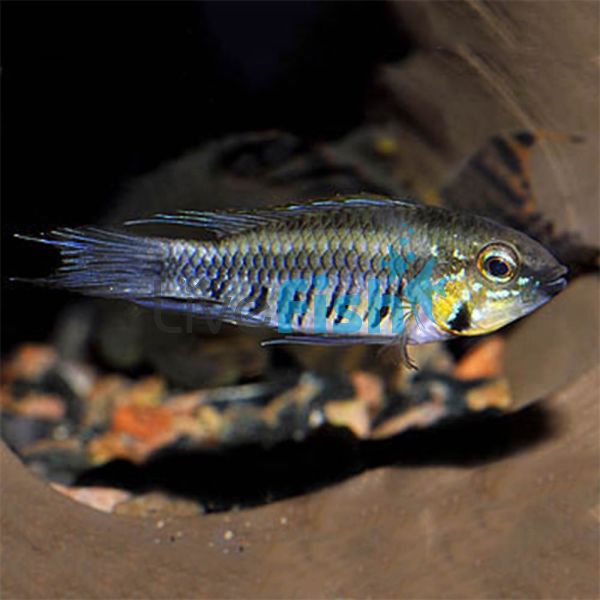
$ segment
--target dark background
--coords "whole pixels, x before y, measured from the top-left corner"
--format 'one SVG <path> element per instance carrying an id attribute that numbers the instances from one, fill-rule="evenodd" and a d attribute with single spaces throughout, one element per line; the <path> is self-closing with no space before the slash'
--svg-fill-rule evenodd
<path id="1" fill-rule="evenodd" d="M 14 232 L 38 233 L 54 226 L 93 223 L 116 201 L 123 183 L 208 140 L 228 133 L 274 128 L 292 131 L 308 141 L 336 138 L 363 121 L 376 67 L 382 61 L 398 60 L 410 51 L 410 40 L 400 32 L 386 2 L 301 2 L 201 2 L 195 3 L 123 2 L 2 2 L 2 352 L 20 341 L 45 339 L 51 330 L 55 314 L 73 296 L 6 281 L 11 276 L 35 276 L 45 273 L 54 265 L 51 252 L 12 238 Z"/>

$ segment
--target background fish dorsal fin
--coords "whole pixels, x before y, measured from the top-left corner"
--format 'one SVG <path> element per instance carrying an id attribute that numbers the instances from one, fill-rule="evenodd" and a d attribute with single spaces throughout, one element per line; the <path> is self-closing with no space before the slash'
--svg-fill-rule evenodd
<path id="1" fill-rule="evenodd" d="M 216 211 L 205 211 L 183 210 L 170 214 L 160 213 L 144 219 L 129 221 L 125 225 L 175 225 L 200 228 L 211 232 L 219 237 L 236 234 L 246 230 L 293 219 L 299 216 L 329 210 L 338 210 L 346 208 L 362 208 L 416 206 L 417 202 L 410 200 L 399 200 L 376 196 L 369 196 L 360 198 L 337 198 L 321 200 L 317 200 L 302 204 L 296 203 L 270 208 L 247 211 L 238 210 Z"/>
<path id="2" fill-rule="evenodd" d="M 523 130 L 493 136 L 469 158 L 441 189 L 442 204 L 450 208 L 471 212 L 492 218 L 499 222 L 510 225 L 527 220 L 537 209 L 530 166 L 530 158 L 536 144 L 541 141 L 572 142 L 582 142 L 581 136 L 542 130 Z"/>

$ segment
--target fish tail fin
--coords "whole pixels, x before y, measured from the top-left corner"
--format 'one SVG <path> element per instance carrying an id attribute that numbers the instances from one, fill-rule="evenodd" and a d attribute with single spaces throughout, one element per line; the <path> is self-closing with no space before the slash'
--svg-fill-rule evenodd
<path id="1" fill-rule="evenodd" d="M 61 228 L 39 237 L 16 234 L 17 238 L 54 246 L 60 250 L 62 261 L 55 273 L 47 277 L 34 279 L 13 278 L 13 280 L 24 281 L 41 285 L 68 289 L 95 296 L 125 298 L 153 297 L 159 294 L 164 268 L 168 255 L 168 244 L 163 240 L 122 233 L 106 229 L 89 227 L 85 228 Z"/>

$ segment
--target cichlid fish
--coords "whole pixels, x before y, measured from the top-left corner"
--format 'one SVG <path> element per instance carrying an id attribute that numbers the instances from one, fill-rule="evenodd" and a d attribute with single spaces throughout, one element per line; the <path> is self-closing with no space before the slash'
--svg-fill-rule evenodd
<path id="1" fill-rule="evenodd" d="M 377 198 L 348 198 L 250 211 L 195 212 L 191 211 L 158 215 L 126 225 L 160 224 L 183 226 L 210 233 L 209 239 L 152 237 L 90 227 L 56 230 L 41 238 L 22 237 L 52 245 L 60 250 L 63 262 L 55 274 L 38 282 L 101 297 L 123 298 L 148 307 L 190 312 L 198 316 L 241 324 L 276 328 L 285 336 L 272 342 L 323 343 L 400 343 L 407 361 L 406 345 L 492 332 L 540 307 L 564 287 L 566 270 L 544 247 L 524 234 L 479 216 L 406 201 Z"/>

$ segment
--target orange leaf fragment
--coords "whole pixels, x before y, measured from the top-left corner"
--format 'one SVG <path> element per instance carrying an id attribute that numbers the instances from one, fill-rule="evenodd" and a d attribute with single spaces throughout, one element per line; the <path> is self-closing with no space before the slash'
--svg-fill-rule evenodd
<path id="1" fill-rule="evenodd" d="M 14 409 L 16 413 L 26 417 L 42 419 L 53 421 L 59 421 L 65 416 L 66 408 L 61 398 L 53 394 L 41 394 L 31 393 L 24 397 L 14 404 Z"/>
<path id="2" fill-rule="evenodd" d="M 55 364 L 57 360 L 57 353 L 49 346 L 38 344 L 23 344 L 15 353 L 3 368 L 3 381 L 10 382 L 16 378 L 21 378 L 26 380 L 35 379 L 41 376 Z"/>
<path id="3" fill-rule="evenodd" d="M 501 376 L 503 372 L 503 365 L 505 350 L 505 343 L 502 337 L 498 336 L 494 336 L 483 340 L 467 353 L 462 358 L 455 368 L 454 375 L 457 379 L 466 380 L 485 378 L 492 378 Z"/>
<path id="4" fill-rule="evenodd" d="M 161 437 L 172 428 L 172 415 L 165 407 L 161 406 L 124 405 L 118 407 L 113 414 L 112 421 L 112 427 L 113 431 L 127 434 L 136 439 L 148 442 L 158 437 Z"/>

